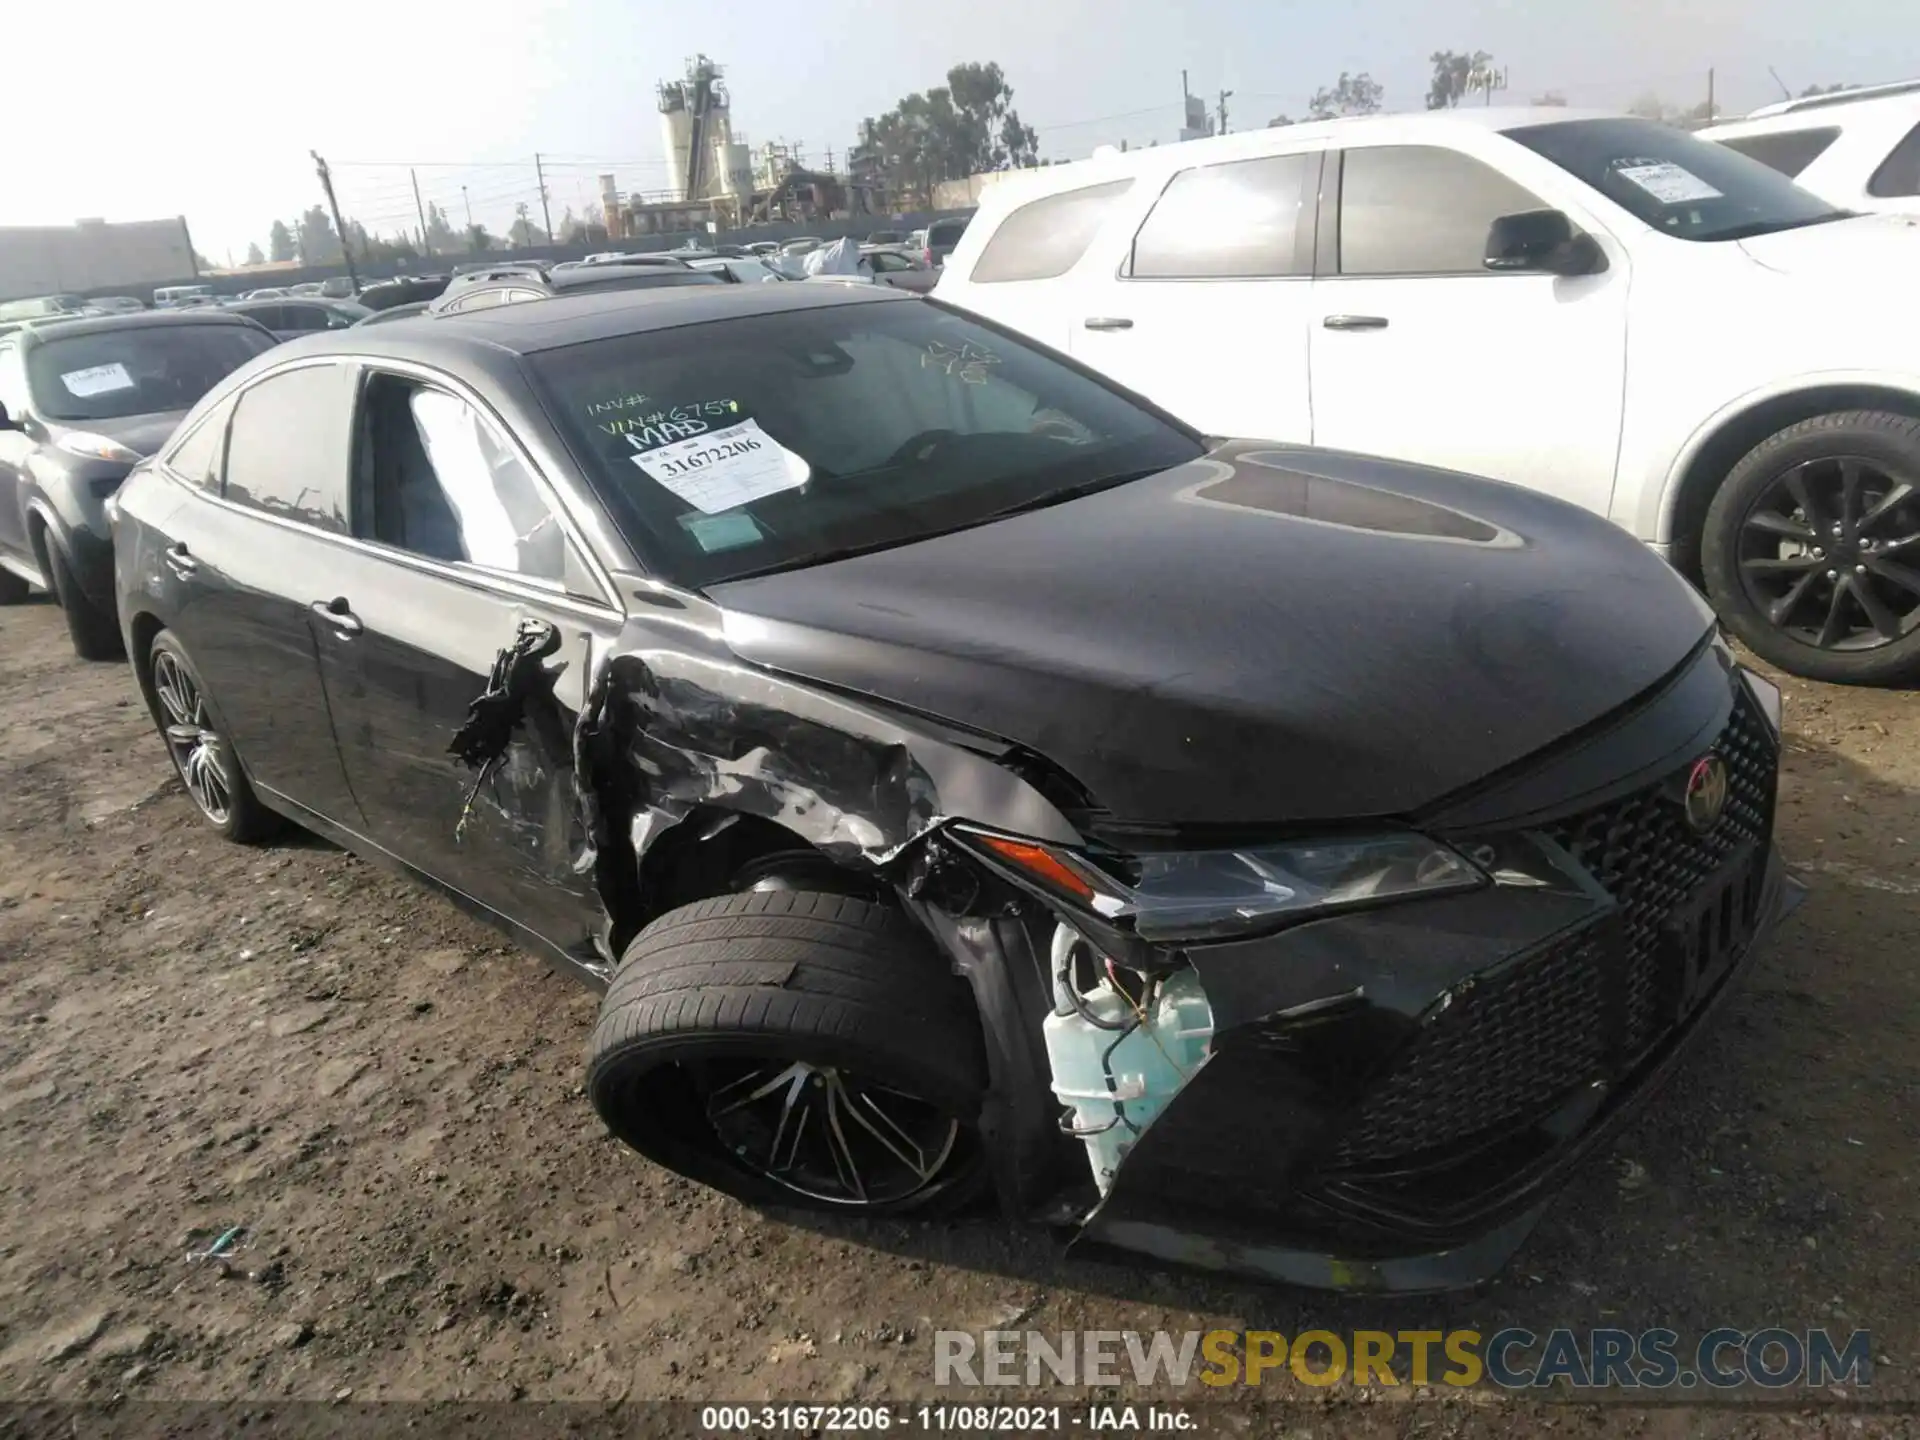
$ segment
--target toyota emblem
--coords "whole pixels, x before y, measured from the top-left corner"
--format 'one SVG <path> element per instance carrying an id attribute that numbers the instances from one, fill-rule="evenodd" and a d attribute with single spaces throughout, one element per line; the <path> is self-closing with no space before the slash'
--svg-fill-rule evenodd
<path id="1" fill-rule="evenodd" d="M 1684 813 L 1687 824 L 1697 834 L 1705 835 L 1714 829 L 1724 812 L 1729 792 L 1729 775 L 1725 761 L 1717 754 L 1708 754 L 1695 762 L 1687 778 L 1684 795 Z"/>

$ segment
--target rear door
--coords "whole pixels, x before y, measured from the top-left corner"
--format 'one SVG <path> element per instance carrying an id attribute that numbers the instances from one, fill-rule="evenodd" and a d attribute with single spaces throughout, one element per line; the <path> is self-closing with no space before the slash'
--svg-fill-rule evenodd
<path id="1" fill-rule="evenodd" d="M 22 502 L 24 469 L 36 443 L 22 428 L 0 429 L 0 549 L 30 562 Z M 29 423 L 27 386 L 23 362 L 16 339 L 0 336 L 0 401 L 15 427 Z"/>
<path id="2" fill-rule="evenodd" d="M 311 606 L 340 562 L 346 522 L 352 365 L 317 360 L 268 374 L 182 438 L 167 467 L 189 482 L 189 499 L 167 518 L 168 622 L 196 665 L 210 700 L 254 783 L 348 831 L 362 831 L 363 823 L 342 769 L 321 678 Z"/>
<path id="3" fill-rule="evenodd" d="M 446 884 L 562 948 L 587 957 L 603 913 L 590 878 L 573 870 L 584 841 L 572 781 L 572 729 L 585 700 L 593 660 L 619 632 L 620 617 L 531 462 L 475 396 L 440 376 L 375 368 L 365 374 L 357 425 L 352 545 L 335 565 L 318 620 L 323 671 L 349 779 L 375 842 Z M 551 680 L 477 773 L 449 752 L 502 655 L 525 627 L 551 627 L 557 646 L 542 664 Z"/>
<path id="4" fill-rule="evenodd" d="M 1070 274 L 1080 265 L 1104 227 L 1118 222 L 1124 204 L 1135 183 L 1130 177 L 1037 198 L 1008 212 L 978 252 L 962 284 L 945 283 L 940 293 L 952 292 L 957 300 L 996 321 L 1064 352 L 1072 349 L 1071 311 L 1075 301 Z M 930 279 L 940 280 L 939 272 L 927 271 Z"/>
<path id="5" fill-rule="evenodd" d="M 1173 174 L 1134 234 L 1103 237 L 1081 273 L 1070 337 L 1072 354 L 1211 434 L 1306 442 L 1312 431 L 1308 333 L 1312 308 L 1313 216 L 1322 160 L 1319 152 L 1296 152 L 1194 167 Z"/>
<path id="6" fill-rule="evenodd" d="M 1627 260 L 1614 246 L 1607 271 L 1580 276 L 1488 271 L 1482 261 L 1494 218 L 1551 206 L 1479 157 L 1430 145 L 1348 149 L 1325 188 L 1336 225 L 1322 225 L 1321 277 L 1315 281 L 1311 340 L 1314 443 L 1491 476 L 1561 497 L 1604 515 L 1609 509 L 1619 444 L 1625 375 Z"/>

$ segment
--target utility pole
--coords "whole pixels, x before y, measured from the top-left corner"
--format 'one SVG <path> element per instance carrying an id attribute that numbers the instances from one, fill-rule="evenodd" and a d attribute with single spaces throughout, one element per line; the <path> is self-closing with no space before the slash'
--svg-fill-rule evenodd
<path id="1" fill-rule="evenodd" d="M 421 238 L 421 248 L 423 256 L 430 256 L 432 253 L 427 234 L 427 222 L 417 178 L 417 171 L 410 169 L 410 176 L 416 200 L 416 206 L 419 219 Z"/>
<path id="2" fill-rule="evenodd" d="M 1709 68 L 1707 83 L 1707 94 L 1705 119 L 1708 124 L 1712 124 L 1716 117 L 1715 98 L 1715 68 Z"/>
<path id="3" fill-rule="evenodd" d="M 468 188 L 464 183 L 461 187 L 465 220 L 470 231 L 473 223 Z"/>
<path id="4" fill-rule="evenodd" d="M 543 213 L 543 220 L 548 244 L 553 244 L 553 235 L 548 198 L 548 192 L 544 179 L 544 174 L 540 155 L 535 153 L 536 170 Z"/>
<path id="5" fill-rule="evenodd" d="M 1228 116 L 1227 101 L 1236 93 L 1224 88 L 1218 92 L 1218 125 L 1216 134 L 1227 134 L 1227 120 Z"/>
<path id="6" fill-rule="evenodd" d="M 315 162 L 317 173 L 323 187 L 336 232 L 339 238 L 350 284 L 357 293 L 359 286 L 348 237 L 337 202 L 328 165 L 316 150 L 311 150 L 310 154 Z"/>

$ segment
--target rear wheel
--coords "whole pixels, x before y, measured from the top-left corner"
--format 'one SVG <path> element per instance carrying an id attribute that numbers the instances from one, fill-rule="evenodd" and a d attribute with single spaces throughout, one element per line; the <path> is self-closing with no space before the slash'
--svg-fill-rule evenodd
<path id="1" fill-rule="evenodd" d="M 115 659 L 125 654 L 116 616 L 96 605 L 83 590 L 63 555 L 50 542 L 47 546 L 52 589 L 62 609 L 75 653 L 79 658 L 92 661 Z"/>
<path id="2" fill-rule="evenodd" d="M 635 938 L 605 998 L 591 1044 L 587 1089 L 596 1110 L 617 1138 L 672 1169 L 752 1202 L 866 1215 L 948 1212 L 978 1196 L 987 1176 L 976 1121 L 986 1082 L 982 1040 L 970 990 L 947 969 L 912 922 L 892 908 L 860 899 L 812 892 L 765 891 L 725 896 L 669 912 Z"/>
<path id="3" fill-rule="evenodd" d="M 230 744 L 218 730 L 196 668 L 170 632 L 163 630 L 154 637 L 149 653 L 149 669 L 162 740 L 194 806 L 206 821 L 233 842 L 250 843 L 270 837 L 282 827 L 278 816 L 259 803 Z"/>
<path id="4" fill-rule="evenodd" d="M 1727 627 L 1761 657 L 1796 675 L 1839 683 L 1888 684 L 1920 678 L 1920 420 L 1884 412 L 1857 411 L 1819 416 L 1789 427 L 1757 446 L 1734 467 L 1709 506 L 1701 549 L 1705 586 Z"/>

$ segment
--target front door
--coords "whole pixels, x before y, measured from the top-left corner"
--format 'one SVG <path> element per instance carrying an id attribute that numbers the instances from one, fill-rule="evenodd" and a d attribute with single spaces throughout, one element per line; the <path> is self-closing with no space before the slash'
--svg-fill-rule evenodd
<path id="1" fill-rule="evenodd" d="M 36 442 L 21 428 L 0 429 L 0 549 L 32 564 L 22 505 L 25 468 Z M 29 425 L 27 383 L 18 344 L 10 339 L 0 338 L 0 405 L 4 405 L 13 427 Z"/>
<path id="2" fill-rule="evenodd" d="M 1321 156 L 1309 151 L 1190 168 L 1174 175 L 1134 233 L 1103 235 L 1098 243 L 1110 253 L 1091 254 L 1076 287 L 1068 340 L 1072 355 L 1209 434 L 1307 443 L 1312 433 L 1308 330 L 1312 303 L 1312 227 Z"/>
<path id="3" fill-rule="evenodd" d="M 603 914 L 590 876 L 574 869 L 584 841 L 573 784 L 573 728 L 585 701 L 593 663 L 618 633 L 620 622 L 581 562 L 551 500 L 519 452 L 465 398 L 411 377 L 371 371 L 362 387 L 352 525 L 362 541 L 338 563 L 316 613 L 322 669 L 347 774 L 376 843 L 442 882 L 567 950 L 587 957 Z M 492 736 L 468 723 L 503 653 L 523 637 L 551 635 L 551 653 L 517 662 L 545 669 L 546 678 Z M 455 757 L 459 739 L 473 765 Z"/>
<path id="4" fill-rule="evenodd" d="M 1336 273 L 1317 279 L 1310 335 L 1314 444 L 1429 464 L 1510 481 L 1608 514 L 1622 420 L 1628 277 L 1624 255 L 1614 250 L 1608 270 L 1588 276 L 1488 272 L 1482 262 L 1488 229 L 1497 216 L 1550 207 L 1478 158 L 1437 147 L 1394 146 L 1347 150 L 1340 165 Z"/>

